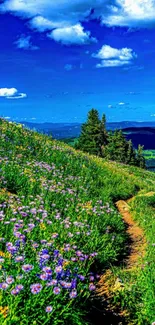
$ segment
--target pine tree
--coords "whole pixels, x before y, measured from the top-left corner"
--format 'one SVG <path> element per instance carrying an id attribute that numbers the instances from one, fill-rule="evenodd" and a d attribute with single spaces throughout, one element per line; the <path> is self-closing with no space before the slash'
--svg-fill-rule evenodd
<path id="1" fill-rule="evenodd" d="M 127 141 L 127 146 L 128 146 L 127 150 L 126 163 L 132 165 L 136 165 L 136 153 L 133 147 L 132 140 L 128 140 L 130 141 Z"/>
<path id="2" fill-rule="evenodd" d="M 127 142 L 121 130 L 115 130 L 114 133 L 111 133 L 108 138 L 108 144 L 106 147 L 105 154 L 106 152 L 106 157 L 111 160 L 117 161 L 125 163 L 126 162 L 127 148 Z"/>
<path id="3" fill-rule="evenodd" d="M 108 141 L 107 139 L 108 137 L 106 129 L 106 118 L 105 114 L 103 114 L 100 124 L 100 134 L 99 138 L 100 150 L 100 155 L 104 157 L 105 146 L 106 146 Z"/>
<path id="4" fill-rule="evenodd" d="M 99 118 L 99 114 L 97 110 L 95 109 L 93 109 L 88 112 L 88 117 L 86 123 L 83 124 L 81 128 L 81 133 L 78 141 L 76 145 L 76 148 L 81 150 L 85 152 L 89 152 L 90 154 L 99 155 L 100 155 L 100 125 L 101 123 Z"/>
<path id="5" fill-rule="evenodd" d="M 144 146 L 138 145 L 137 158 L 136 156 L 137 162 L 137 166 L 139 166 L 141 168 L 146 168 L 145 159 L 143 155 L 143 150 Z"/>

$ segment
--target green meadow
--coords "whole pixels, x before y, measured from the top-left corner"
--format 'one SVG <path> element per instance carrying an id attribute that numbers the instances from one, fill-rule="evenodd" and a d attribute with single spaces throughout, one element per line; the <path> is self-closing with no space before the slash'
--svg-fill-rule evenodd
<path id="1" fill-rule="evenodd" d="M 97 290 L 100 279 L 110 270 L 111 274 L 111 280 L 119 278 L 122 285 L 114 290 L 110 298 L 110 306 L 119 313 L 123 315 L 126 324 L 141 325 L 151 325 L 155 320 L 155 264 L 154 260 L 155 240 L 155 222 L 154 218 L 155 200 L 155 194 L 150 197 L 144 196 L 148 192 L 155 191 L 155 174 L 136 167 L 113 162 L 83 153 L 62 142 L 55 141 L 49 137 L 26 129 L 21 125 L 0 119 L 0 275 L 0 324 L 7 325 L 49 325 L 53 324 L 76 325 L 93 324 L 89 315 L 90 304 L 95 300 L 104 300 L 97 297 Z M 126 231 L 126 225 L 117 210 L 115 204 L 119 200 L 126 200 L 132 197 L 136 197 L 129 204 L 133 218 L 143 230 L 146 241 L 146 250 L 144 256 L 139 256 L 139 262 L 135 268 L 126 269 L 125 260 L 129 252 L 130 244 L 130 239 Z"/>

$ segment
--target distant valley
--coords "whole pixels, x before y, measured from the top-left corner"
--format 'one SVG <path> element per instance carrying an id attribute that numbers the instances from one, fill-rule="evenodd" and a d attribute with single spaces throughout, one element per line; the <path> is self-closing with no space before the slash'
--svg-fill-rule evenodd
<path id="1" fill-rule="evenodd" d="M 107 123 L 107 130 L 109 130 L 122 129 L 124 134 L 128 140 L 131 139 L 135 148 L 137 148 L 139 144 L 144 145 L 144 149 L 147 150 L 155 149 L 155 122 L 138 122 L 122 121 L 124 122 L 119 122 Z M 20 122 L 23 124 L 27 127 L 31 129 L 34 129 L 42 133 L 49 134 L 47 135 L 52 135 L 53 138 L 61 140 L 62 139 L 71 138 L 75 138 L 79 136 L 80 134 L 81 128 L 81 124 L 79 123 L 38 123 L 24 122 Z"/>

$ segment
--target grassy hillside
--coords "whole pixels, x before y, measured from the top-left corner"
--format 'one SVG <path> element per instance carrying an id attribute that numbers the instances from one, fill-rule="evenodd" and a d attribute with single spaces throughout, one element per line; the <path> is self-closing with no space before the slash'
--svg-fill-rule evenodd
<path id="1" fill-rule="evenodd" d="M 26 325 L 31 324 L 55 324 L 84 325 L 89 317 L 89 310 L 90 302 L 95 293 L 95 289 L 100 276 L 109 268 L 113 270 L 115 276 L 121 274 L 124 285 L 124 290 L 116 292 L 112 299 L 122 310 L 129 310 L 125 317 L 135 324 L 151 324 L 155 319 L 153 308 L 153 296 L 154 266 L 152 262 L 154 245 L 153 213 L 155 198 L 143 200 L 143 197 L 137 197 L 136 201 L 131 203 L 135 218 L 143 228 L 148 242 L 143 269 L 139 268 L 135 271 L 125 272 L 125 266 L 121 262 L 128 253 L 126 227 L 115 206 L 115 202 L 120 199 L 127 199 L 139 193 L 143 194 L 155 190 L 155 174 L 140 169 L 102 160 L 77 151 L 65 144 L 52 140 L 46 136 L 25 129 L 21 126 L 0 119 L 0 219 L 1 223 L 0 234 L 0 323 L 5 325 L 16 324 Z"/>

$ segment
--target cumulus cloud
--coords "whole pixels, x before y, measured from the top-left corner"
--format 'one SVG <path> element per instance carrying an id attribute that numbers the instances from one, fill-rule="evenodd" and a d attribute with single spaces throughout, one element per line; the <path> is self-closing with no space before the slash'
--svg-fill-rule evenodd
<path id="1" fill-rule="evenodd" d="M 36 22 L 36 28 L 39 28 L 44 25 L 45 29 L 47 26 L 47 19 L 48 21 L 48 27 L 50 21 L 53 24 L 61 24 L 63 21 L 63 26 L 67 24 L 69 25 L 73 25 L 86 20 L 96 18 L 101 20 L 103 24 L 110 26 L 117 26 L 138 27 L 140 26 L 145 27 L 152 27 L 155 23 L 155 0 L 96 0 L 76 0 L 72 1 L 64 0 L 56 0 L 58 1 L 50 0 L 21 0 L 4 0 L 0 7 L 1 12 L 10 12 L 23 18 L 27 18 L 32 19 L 37 16 L 44 18 L 33 22 L 33 26 Z M 52 24 L 51 29 L 52 30 L 53 26 Z"/>
<path id="2" fill-rule="evenodd" d="M 10 99 L 20 99 L 25 98 L 28 96 L 24 93 L 19 93 L 17 89 L 15 88 L 0 88 L 0 97 Z"/>
<path id="3" fill-rule="evenodd" d="M 31 36 L 26 36 L 22 35 L 15 43 L 17 47 L 17 48 L 21 49 L 30 50 L 38 50 L 39 48 L 39 47 L 32 44 L 31 40 Z"/>
<path id="4" fill-rule="evenodd" d="M 84 27 L 80 24 L 76 24 L 76 25 L 60 28 L 58 28 L 49 33 L 48 36 L 58 42 L 61 42 L 62 44 L 69 45 L 73 44 L 78 45 L 82 45 L 92 43 L 97 41 L 95 38 L 91 37 L 90 32 L 88 31 L 84 31 Z"/>
<path id="5" fill-rule="evenodd" d="M 111 13 L 105 16 L 103 13 L 102 18 L 102 23 L 111 26 L 116 26 L 137 27 L 151 27 L 155 25 L 155 1 L 153 0 L 122 0 L 118 0 L 116 1 L 112 1 L 116 3 L 115 4 L 112 8 Z"/>
<path id="6" fill-rule="evenodd" d="M 98 68 L 107 67 L 114 67 L 127 65 L 131 64 L 133 59 L 137 57 L 136 53 L 131 49 L 129 48 L 124 48 L 120 49 L 112 48 L 111 46 L 107 45 L 103 45 L 99 52 L 95 54 L 96 53 L 92 54 L 92 57 L 99 59 L 101 59 L 101 63 L 99 63 L 95 66 Z"/>
<path id="7" fill-rule="evenodd" d="M 41 16 L 37 16 L 35 17 L 30 21 L 29 26 L 34 29 L 39 30 L 37 31 L 43 32 L 51 30 L 54 28 L 63 26 L 63 22 L 58 23 L 50 20 Z"/>

